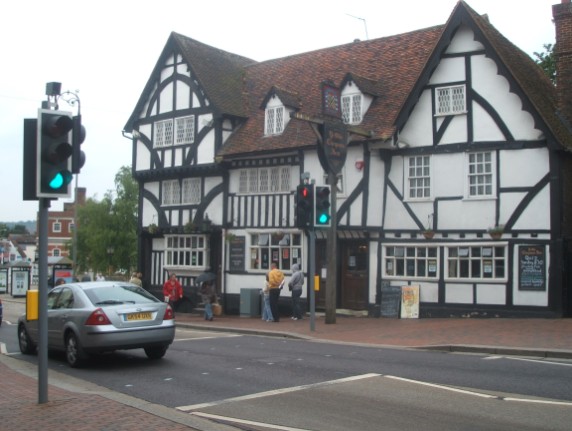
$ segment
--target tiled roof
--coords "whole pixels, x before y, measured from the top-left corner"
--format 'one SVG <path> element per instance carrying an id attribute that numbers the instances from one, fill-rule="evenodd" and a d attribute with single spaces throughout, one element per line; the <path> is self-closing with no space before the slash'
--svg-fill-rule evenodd
<path id="1" fill-rule="evenodd" d="M 394 122 L 404 100 L 411 90 L 441 33 L 443 27 L 439 26 L 399 35 L 361 42 L 357 42 L 259 63 L 246 67 L 245 86 L 248 91 L 250 112 L 247 121 L 227 142 L 219 154 L 225 156 L 236 154 L 261 152 L 286 149 L 301 146 L 316 145 L 316 135 L 306 121 L 292 119 L 281 136 L 264 136 L 264 111 L 260 106 L 270 88 L 276 86 L 300 97 L 300 113 L 319 118 L 322 110 L 321 83 L 328 80 L 339 86 L 349 73 L 367 87 L 367 92 L 373 93 L 372 82 L 376 82 L 375 93 L 379 95 L 372 104 L 360 126 L 364 130 L 373 131 L 376 138 L 389 138 L 394 130 Z"/>
<path id="2" fill-rule="evenodd" d="M 248 113 L 243 98 L 243 78 L 245 66 L 255 63 L 256 61 L 218 49 L 176 33 L 172 33 L 173 38 L 180 48 L 182 55 L 191 67 L 194 76 L 205 91 L 213 106 L 223 114 L 241 117 L 246 117 Z"/>

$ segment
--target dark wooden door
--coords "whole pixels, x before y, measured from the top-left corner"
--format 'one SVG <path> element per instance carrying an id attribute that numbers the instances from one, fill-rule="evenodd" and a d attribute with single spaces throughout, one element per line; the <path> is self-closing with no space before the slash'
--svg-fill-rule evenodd
<path id="1" fill-rule="evenodd" d="M 369 255 L 367 243 L 359 241 L 341 242 L 342 259 L 341 266 L 341 308 L 355 310 L 363 310 L 367 308 L 368 280 L 368 261 Z"/>

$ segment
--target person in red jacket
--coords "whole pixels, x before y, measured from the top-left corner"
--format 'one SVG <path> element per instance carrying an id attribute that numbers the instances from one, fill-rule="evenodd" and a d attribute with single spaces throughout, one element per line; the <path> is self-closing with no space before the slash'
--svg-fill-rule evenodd
<path id="1" fill-rule="evenodd" d="M 169 279 L 164 283 L 163 288 L 163 293 L 165 298 L 165 302 L 168 302 L 174 310 L 175 303 L 182 299 L 183 295 L 183 291 L 182 286 L 178 280 L 175 273 L 172 273 Z"/>

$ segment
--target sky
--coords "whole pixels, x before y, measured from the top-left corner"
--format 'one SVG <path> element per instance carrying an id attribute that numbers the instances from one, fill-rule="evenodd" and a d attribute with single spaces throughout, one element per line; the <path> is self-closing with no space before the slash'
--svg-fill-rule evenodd
<path id="1" fill-rule="evenodd" d="M 215 1 L 175 0 L 148 1 L 142 0 L 101 0 L 94 2 L 71 0 L 29 0 L 25 2 L 12 2 L 5 10 L 3 23 L 0 27 L 0 57 L 3 63 L 0 84 L 0 155 L 1 161 L 0 222 L 16 222 L 36 219 L 39 202 L 22 200 L 23 154 L 23 119 L 36 117 L 45 95 L 46 82 L 62 82 L 62 91 L 71 91 L 79 96 L 83 123 L 86 129 L 86 139 L 82 146 L 86 159 L 76 184 L 86 188 L 88 198 L 101 200 L 106 192 L 115 190 L 114 178 L 121 167 L 132 163 L 132 145 L 122 132 L 164 47 L 171 32 L 176 32 L 217 48 L 259 61 L 263 61 L 362 40 L 383 37 L 446 23 L 456 4 L 457 0 L 409 0 L 405 1 L 373 0 L 292 0 L 276 3 L 260 0 L 219 0 Z M 544 44 L 555 42 L 551 6 L 561 0 L 468 0 L 467 4 L 481 14 L 487 14 L 492 24 L 513 43 L 531 56 L 536 52 L 544 52 Z M 52 201 L 50 210 L 58 211 L 73 198 Z M 78 108 L 60 100 L 60 109 L 76 114 Z"/>

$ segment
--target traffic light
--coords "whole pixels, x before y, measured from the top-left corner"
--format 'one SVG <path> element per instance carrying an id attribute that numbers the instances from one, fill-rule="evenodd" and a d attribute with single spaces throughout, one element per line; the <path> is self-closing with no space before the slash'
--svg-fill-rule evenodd
<path id="1" fill-rule="evenodd" d="M 306 184 L 297 186 L 296 203 L 295 201 L 296 209 L 296 226 L 299 228 L 304 228 L 311 227 L 313 220 L 314 198 L 314 186 L 309 184 Z"/>
<path id="2" fill-rule="evenodd" d="M 81 149 L 81 145 L 84 141 L 86 136 L 86 131 L 84 127 L 81 122 L 81 115 L 73 116 L 72 148 L 72 167 L 71 172 L 74 174 L 79 174 L 80 170 L 83 166 L 85 162 L 85 153 Z"/>
<path id="3" fill-rule="evenodd" d="M 315 227 L 327 227 L 331 225 L 331 206 L 330 197 L 331 193 L 330 186 L 317 186 L 315 189 L 315 208 L 314 212 L 315 218 Z"/>
<path id="4" fill-rule="evenodd" d="M 36 193 L 37 197 L 49 198 L 70 197 L 70 184 L 72 179 L 71 166 L 72 147 L 71 142 L 71 133 L 74 123 L 70 113 L 45 109 L 39 109 L 38 114 L 36 152 L 36 178 L 37 182 Z"/>
<path id="5" fill-rule="evenodd" d="M 37 118 L 29 118 L 24 120 L 24 141 L 23 164 L 23 200 L 37 200 L 36 189 L 36 176 L 37 170 L 36 166 L 37 162 L 36 154 L 37 130 Z"/>

